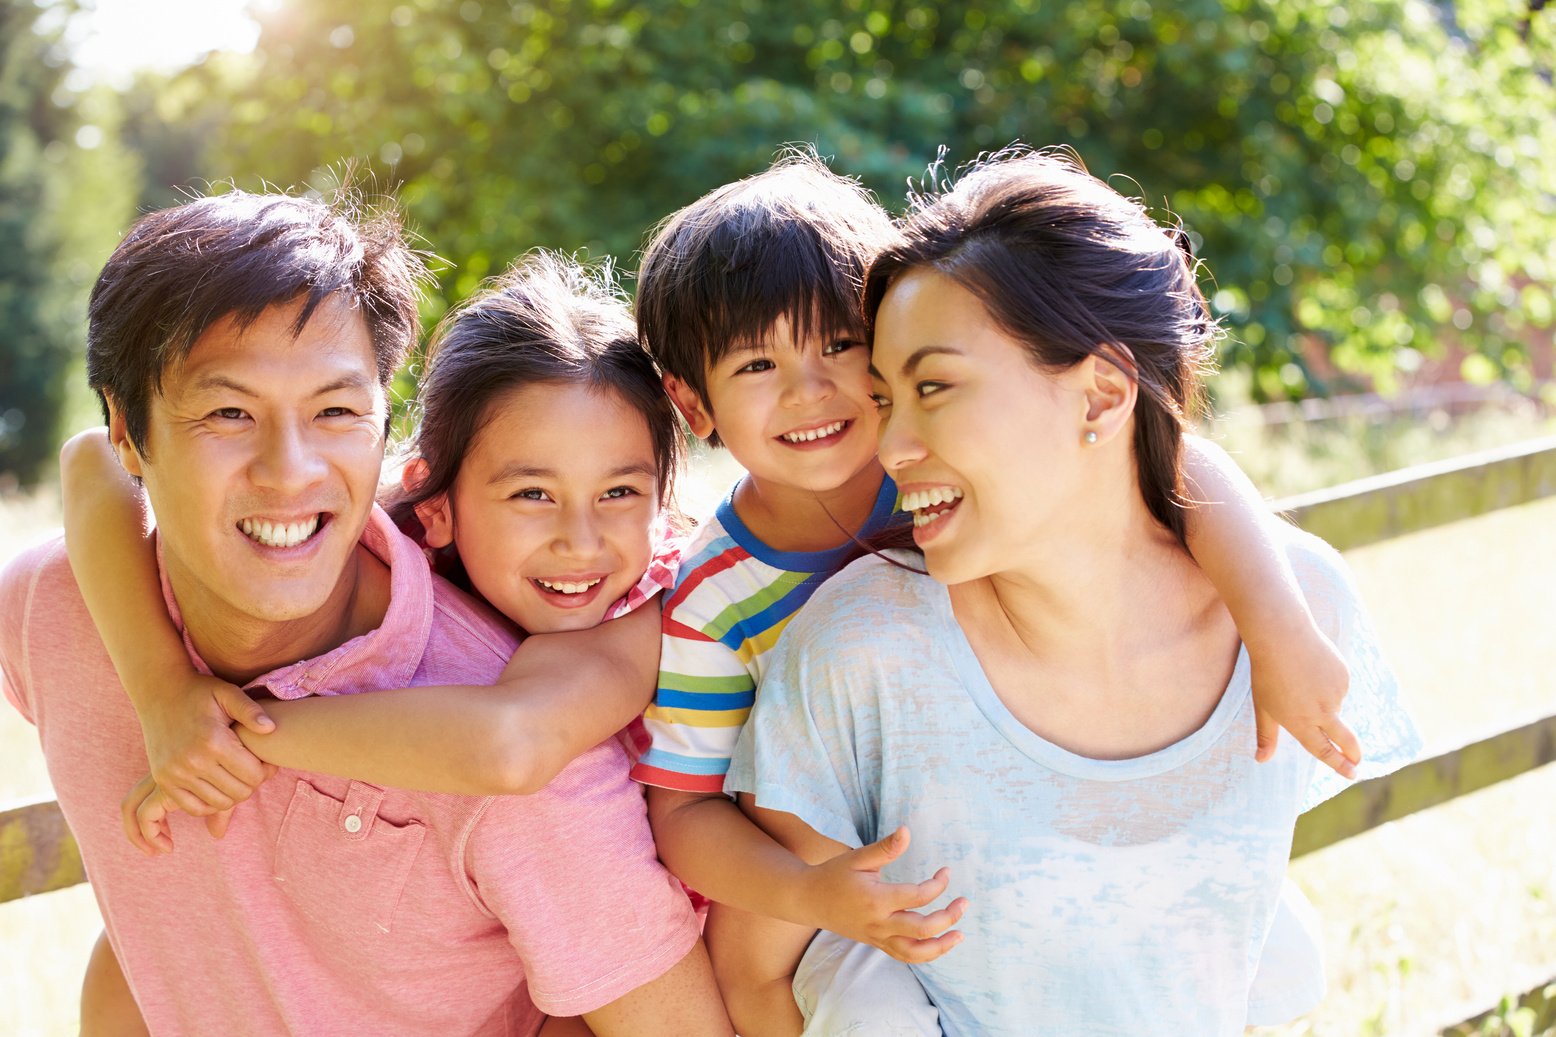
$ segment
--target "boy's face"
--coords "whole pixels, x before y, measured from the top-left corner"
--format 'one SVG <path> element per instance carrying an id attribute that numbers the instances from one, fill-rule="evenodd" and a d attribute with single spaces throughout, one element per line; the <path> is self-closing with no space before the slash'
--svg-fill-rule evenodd
<path id="1" fill-rule="evenodd" d="M 708 371 L 706 405 L 689 387 L 673 378 L 666 385 L 696 434 L 704 438 L 715 430 L 732 455 L 758 481 L 819 493 L 835 491 L 875 460 L 878 417 L 871 393 L 868 347 L 858 339 L 809 337 L 797 343 L 787 318 L 780 317 L 761 342 L 731 351 Z"/>

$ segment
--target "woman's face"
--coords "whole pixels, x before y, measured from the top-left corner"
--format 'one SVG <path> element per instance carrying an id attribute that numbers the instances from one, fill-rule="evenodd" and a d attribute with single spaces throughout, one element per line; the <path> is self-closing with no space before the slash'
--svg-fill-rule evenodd
<path id="1" fill-rule="evenodd" d="M 431 546 L 442 546 L 452 540 L 474 588 L 492 605 L 530 634 L 597 626 L 608 607 L 636 584 L 648 565 L 653 549 L 653 527 L 658 511 L 657 465 L 652 437 L 643 415 L 616 393 L 568 383 L 545 383 L 519 388 L 491 402 L 488 420 L 467 452 L 448 498 L 419 507 Z"/>
<path id="2" fill-rule="evenodd" d="M 899 486 L 904 509 L 913 512 L 915 542 L 923 549 L 930 573 L 941 583 L 956 584 L 1017 568 L 1040 540 L 1051 536 L 1073 507 L 1088 406 L 1079 368 L 1049 374 L 1034 365 L 1026 348 L 998 327 L 979 299 L 960 284 L 932 270 L 918 269 L 901 276 L 888 290 L 877 313 L 872 359 L 875 392 L 881 404 L 880 461 Z"/>

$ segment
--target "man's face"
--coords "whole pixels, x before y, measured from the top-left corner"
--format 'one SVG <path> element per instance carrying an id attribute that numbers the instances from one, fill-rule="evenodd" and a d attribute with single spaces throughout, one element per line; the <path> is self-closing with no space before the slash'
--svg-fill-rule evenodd
<path id="1" fill-rule="evenodd" d="M 165 372 L 162 393 L 151 397 L 145 459 L 129 443 L 116 413 L 110 433 L 129 472 L 142 476 L 161 533 L 165 563 L 187 622 L 281 623 L 313 616 L 332 602 L 350 602 L 351 558 L 372 506 L 383 455 L 386 405 L 370 336 L 360 311 L 337 296 L 321 304 L 298 336 L 291 329 L 304 300 L 272 306 L 242 333 L 227 316 L 199 337 L 184 363 Z"/>

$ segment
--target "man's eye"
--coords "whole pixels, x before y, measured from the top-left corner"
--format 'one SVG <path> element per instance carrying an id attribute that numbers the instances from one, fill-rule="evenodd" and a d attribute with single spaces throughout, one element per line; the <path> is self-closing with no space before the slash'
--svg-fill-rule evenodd
<path id="1" fill-rule="evenodd" d="M 740 367 L 736 373 L 758 373 L 767 371 L 773 369 L 774 365 L 772 361 L 768 359 L 762 358 L 750 362 Z"/>
<path id="2" fill-rule="evenodd" d="M 210 413 L 210 417 L 226 420 L 241 420 L 246 414 L 240 408 L 230 407 L 219 408 Z"/>
<path id="3" fill-rule="evenodd" d="M 342 417 L 355 415 L 355 411 L 347 407 L 341 406 L 324 408 L 320 413 L 320 417 L 331 418 Z"/>
<path id="4" fill-rule="evenodd" d="M 617 486 L 606 491 L 602 496 L 605 499 L 615 500 L 626 499 L 631 497 L 640 495 L 638 490 L 630 486 Z"/>

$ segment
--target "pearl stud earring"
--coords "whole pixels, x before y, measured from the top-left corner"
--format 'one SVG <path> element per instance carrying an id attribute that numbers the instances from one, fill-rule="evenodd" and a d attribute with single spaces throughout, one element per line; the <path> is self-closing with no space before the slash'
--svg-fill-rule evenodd
<path id="1" fill-rule="evenodd" d="M 1091 445 L 1097 444 L 1098 436 L 1095 431 L 1088 430 L 1083 437 L 1086 444 Z"/>

